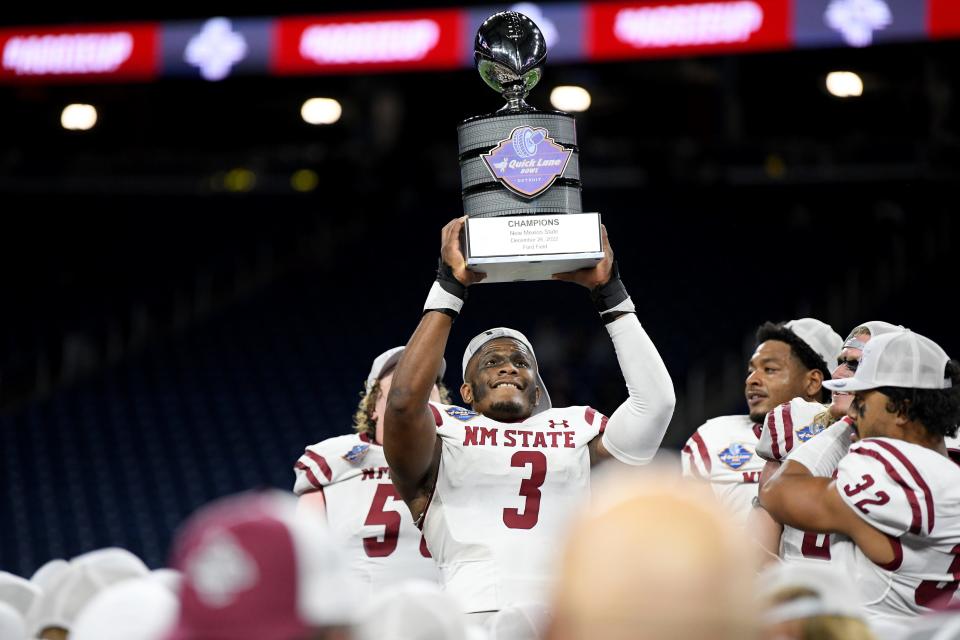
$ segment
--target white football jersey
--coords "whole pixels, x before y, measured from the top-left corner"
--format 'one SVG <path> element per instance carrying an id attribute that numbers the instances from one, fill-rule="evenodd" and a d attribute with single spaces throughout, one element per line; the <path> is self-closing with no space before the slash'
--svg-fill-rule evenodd
<path id="1" fill-rule="evenodd" d="M 382 446 L 362 434 L 350 434 L 331 438 L 309 446 L 295 464 L 295 493 L 302 495 L 316 491 L 323 491 L 327 520 L 334 533 L 344 541 L 350 557 L 351 570 L 371 589 L 387 584 L 418 578 L 437 582 L 440 576 L 420 532 L 414 524 L 408 508 L 393 486 Z"/>
<path id="2" fill-rule="evenodd" d="M 761 429 L 761 434 L 756 449 L 757 454 L 766 460 L 783 461 L 792 450 L 822 431 L 830 424 L 819 424 L 815 419 L 827 411 L 827 407 L 819 403 L 805 401 L 799 397 L 776 407 L 768 413 Z"/>
<path id="3" fill-rule="evenodd" d="M 751 510 L 753 498 L 757 496 L 759 477 L 765 463 L 755 452 L 761 430 L 760 425 L 753 423 L 748 415 L 719 417 L 709 420 L 697 429 L 683 448 L 681 458 L 684 475 L 708 480 L 715 494 L 740 524 L 744 524 Z"/>
<path id="4" fill-rule="evenodd" d="M 589 407 L 554 408 L 513 423 L 499 422 L 460 407 L 431 403 L 442 446 L 437 482 L 423 519 L 423 532 L 440 569 L 444 588 L 460 601 L 466 612 L 494 611 L 519 602 L 541 601 L 549 597 L 550 585 L 558 564 L 556 556 L 573 512 L 589 500 L 590 462 L 588 443 L 604 430 L 607 418 Z"/>
<path id="5" fill-rule="evenodd" d="M 828 407 L 818 403 L 805 401 L 801 398 L 795 398 L 789 402 L 780 405 L 767 414 L 756 450 L 758 455 L 768 460 L 784 461 L 789 453 L 827 428 L 823 425 L 824 413 Z M 844 566 L 853 554 L 852 541 L 842 534 L 827 534 L 804 531 L 784 524 L 781 536 L 779 555 L 784 561 L 797 562 L 822 562 L 827 561 L 839 566 Z M 836 474 L 831 472 L 830 478 Z M 849 422 L 849 418 L 842 419 Z"/>
<path id="6" fill-rule="evenodd" d="M 955 460 L 924 447 L 889 438 L 868 438 L 852 445 L 838 467 L 836 488 L 844 502 L 858 515 L 872 526 L 888 536 L 896 552 L 894 562 L 884 566 L 876 565 L 854 547 L 853 571 L 871 623 L 884 627 L 907 624 L 916 615 L 948 605 L 954 598 L 960 577 L 960 468 Z"/>

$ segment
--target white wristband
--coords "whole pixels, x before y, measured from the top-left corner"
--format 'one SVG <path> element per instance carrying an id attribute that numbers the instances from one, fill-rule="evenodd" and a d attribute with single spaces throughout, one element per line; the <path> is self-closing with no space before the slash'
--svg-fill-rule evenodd
<path id="1" fill-rule="evenodd" d="M 831 477 L 836 469 L 840 461 L 847 453 L 849 447 L 851 427 L 846 419 L 841 419 L 790 453 L 786 460 L 795 461 L 807 467 L 814 476 L 821 477 Z"/>
<path id="2" fill-rule="evenodd" d="M 424 311 L 449 309 L 459 314 L 464 302 L 462 299 L 444 290 L 440 283 L 435 281 L 432 286 L 429 292 L 423 308 Z"/>

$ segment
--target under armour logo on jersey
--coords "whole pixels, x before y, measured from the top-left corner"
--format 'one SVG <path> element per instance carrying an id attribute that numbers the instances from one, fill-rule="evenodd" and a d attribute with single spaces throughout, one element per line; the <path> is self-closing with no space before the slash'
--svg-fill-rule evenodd
<path id="1" fill-rule="evenodd" d="M 736 442 L 731 444 L 719 453 L 718 457 L 723 463 L 733 469 L 738 469 L 753 457 L 753 453 L 747 449 L 741 444 Z"/>
<path id="2" fill-rule="evenodd" d="M 351 463 L 355 464 L 361 461 L 365 457 L 369 450 L 369 444 L 360 444 L 353 447 L 347 453 L 342 456 L 343 459 Z"/>
<path id="3" fill-rule="evenodd" d="M 570 426 L 566 419 L 559 421 L 555 421 L 550 418 L 548 427 L 553 428 L 561 427 L 564 428 L 569 428 Z"/>

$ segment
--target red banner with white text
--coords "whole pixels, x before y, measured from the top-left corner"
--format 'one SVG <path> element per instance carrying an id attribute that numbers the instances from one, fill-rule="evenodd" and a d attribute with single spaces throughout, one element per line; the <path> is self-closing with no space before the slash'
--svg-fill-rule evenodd
<path id="1" fill-rule="evenodd" d="M 139 23 L 133 24 L 85 25 L 21 29 L 0 29 L 0 81 L 34 81 L 78 79 L 83 81 L 124 80 L 148 80 L 158 76 L 158 36 L 159 24 Z"/>
<path id="2" fill-rule="evenodd" d="M 587 5 L 587 26 L 585 50 L 589 59 L 601 60 L 684 55 L 715 52 L 736 52 L 787 48 L 791 46 L 790 23 L 790 0 L 669 0 L 657 2 L 606 3 Z"/>
<path id="3" fill-rule="evenodd" d="M 410 11 L 387 13 L 281 18 L 276 21 L 271 67 L 279 75 L 353 71 L 363 72 L 396 69 L 445 69 L 461 67 L 460 47 L 464 37 L 464 14 L 457 9 L 425 12 Z"/>

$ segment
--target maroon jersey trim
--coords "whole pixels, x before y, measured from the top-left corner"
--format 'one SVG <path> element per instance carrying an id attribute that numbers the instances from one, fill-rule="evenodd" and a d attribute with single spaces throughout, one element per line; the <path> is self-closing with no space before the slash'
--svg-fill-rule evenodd
<path id="1" fill-rule="evenodd" d="M 923 493 L 928 515 L 928 534 L 933 532 L 935 522 L 934 503 L 932 492 L 930 488 L 911 461 L 898 449 L 890 443 L 879 440 L 871 441 L 872 442 L 888 451 L 898 459 L 912 477 Z"/>
<path id="2" fill-rule="evenodd" d="M 295 464 L 295 468 L 304 471 L 307 478 L 310 483 L 318 490 L 323 489 L 321 484 L 316 477 L 311 468 L 301 461 L 299 459 Z"/>
<path id="3" fill-rule="evenodd" d="M 320 455 L 308 449 L 307 448 L 304 455 L 311 459 L 319 468 L 328 481 L 332 481 L 332 471 L 324 458 Z"/>
<path id="4" fill-rule="evenodd" d="M 695 432 L 691 437 L 695 444 L 696 444 L 705 468 L 708 473 L 710 473 L 712 469 L 712 464 L 705 444 L 699 432 Z"/>
<path id="5" fill-rule="evenodd" d="M 791 411 L 792 411 L 791 405 L 789 402 L 784 405 L 782 414 L 784 423 L 785 453 L 787 453 L 791 451 L 793 447 L 793 424 Z"/>
<path id="6" fill-rule="evenodd" d="M 921 516 L 919 504 L 914 491 L 902 478 L 889 461 L 884 458 L 882 454 L 871 449 L 862 448 L 850 449 L 850 452 L 859 455 L 870 457 L 879 461 L 884 467 L 888 475 L 900 486 L 904 493 L 911 508 L 912 515 L 912 519 L 909 531 L 915 534 L 919 534 L 921 530 Z"/>
<path id="7" fill-rule="evenodd" d="M 778 442 L 778 438 L 775 420 L 775 414 L 772 410 L 767 417 L 767 422 L 766 426 L 771 436 L 771 450 L 775 459 L 780 460 L 781 456 Z"/>

